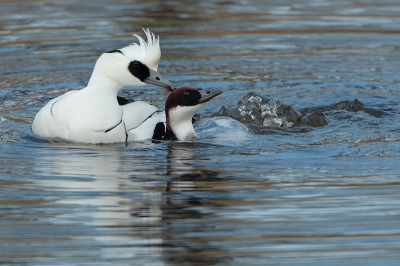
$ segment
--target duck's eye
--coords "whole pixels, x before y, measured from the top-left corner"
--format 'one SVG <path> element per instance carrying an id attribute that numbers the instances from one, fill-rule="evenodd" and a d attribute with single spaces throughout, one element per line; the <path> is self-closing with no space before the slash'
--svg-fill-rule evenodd
<path id="1" fill-rule="evenodd" d="M 185 98 L 189 96 L 190 94 L 190 93 L 186 91 L 184 92 L 183 93 L 183 97 L 185 97 Z"/>
<path id="2" fill-rule="evenodd" d="M 135 68 L 139 68 L 140 67 L 140 63 L 137 61 L 132 61 L 130 65 L 131 67 Z"/>

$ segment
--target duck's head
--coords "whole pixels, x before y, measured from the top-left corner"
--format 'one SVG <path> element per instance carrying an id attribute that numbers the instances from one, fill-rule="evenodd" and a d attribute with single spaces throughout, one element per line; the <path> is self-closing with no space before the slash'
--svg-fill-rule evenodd
<path id="1" fill-rule="evenodd" d="M 139 41 L 139 43 L 131 43 L 130 45 L 120 49 L 110 51 L 101 55 L 97 61 L 91 78 L 89 83 L 100 82 L 104 79 L 114 80 L 123 86 L 139 86 L 149 84 L 162 87 L 169 91 L 174 89 L 173 84 L 167 80 L 157 71 L 159 62 L 161 55 L 161 51 L 159 43 L 159 38 L 149 31 L 144 29 L 147 38 L 147 42 L 145 41 L 139 36 L 135 34 L 134 35 Z"/>
<path id="2" fill-rule="evenodd" d="M 200 110 L 203 105 L 210 100 L 223 92 L 223 90 L 211 91 L 192 86 L 185 86 L 174 90 L 168 97 L 165 104 L 165 109 L 167 120 L 167 126 L 175 135 L 179 141 L 194 141 L 198 139 L 198 137 L 194 130 L 192 123 L 192 118 L 195 113 Z"/>

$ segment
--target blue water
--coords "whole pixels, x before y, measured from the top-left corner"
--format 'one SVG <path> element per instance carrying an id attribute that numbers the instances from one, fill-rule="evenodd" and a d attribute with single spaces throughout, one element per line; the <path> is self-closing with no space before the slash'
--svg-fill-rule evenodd
<path id="1" fill-rule="evenodd" d="M 398 164 L 400 156 L 399 98 L 400 40 L 400 2 L 394 1 L 186 1 L 93 1 L 45 1 L 5 1 L 0 6 L 0 74 L 0 263 L 12 265 L 325 265 L 398 265 L 400 258 L 400 172 Z M 194 85 L 209 89 L 225 89 L 224 93 L 206 104 L 199 112 L 200 120 L 196 127 L 201 139 L 196 143 L 150 142 L 104 145 L 83 145 L 38 140 L 29 130 L 34 115 L 49 100 L 69 90 L 85 87 L 95 62 L 102 52 L 120 48 L 134 41 L 131 33 L 141 34 L 141 27 L 148 27 L 161 37 L 162 56 L 159 71 L 177 86 Z M 271 99 L 280 100 L 296 109 L 327 105 L 342 101 L 358 99 L 367 107 L 386 112 L 381 118 L 366 113 L 334 110 L 323 112 L 330 122 L 327 126 L 296 131 L 260 127 L 253 133 L 226 136 L 206 131 L 203 123 L 223 106 L 231 108 L 250 91 Z M 157 87 L 123 88 L 121 95 L 144 100 L 162 106 L 166 96 Z"/>

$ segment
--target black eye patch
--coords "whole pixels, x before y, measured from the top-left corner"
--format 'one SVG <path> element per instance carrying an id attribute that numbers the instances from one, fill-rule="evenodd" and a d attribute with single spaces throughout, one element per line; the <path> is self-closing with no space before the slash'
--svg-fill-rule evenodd
<path id="1" fill-rule="evenodd" d="M 144 80 L 150 76 L 150 72 L 148 67 L 142 63 L 136 60 L 131 62 L 130 63 L 128 67 L 128 68 L 131 74 L 133 75 L 143 82 L 144 82 Z"/>
<path id="2" fill-rule="evenodd" d="M 202 98 L 201 93 L 196 90 L 187 90 L 183 92 L 179 98 L 178 103 L 179 105 L 184 106 L 190 106 L 197 105 L 199 100 Z"/>

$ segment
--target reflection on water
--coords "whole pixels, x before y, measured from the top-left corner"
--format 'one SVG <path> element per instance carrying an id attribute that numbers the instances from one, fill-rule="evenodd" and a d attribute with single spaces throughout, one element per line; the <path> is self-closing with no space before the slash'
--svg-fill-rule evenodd
<path id="1" fill-rule="evenodd" d="M 22 1 L 3 1 L 0 7 L 1 60 L 0 101 L 0 263 L 14 265 L 296 265 L 397 265 L 400 259 L 399 156 L 399 135 L 398 72 L 400 59 L 399 46 L 399 2 L 385 1 L 189 1 L 183 5 L 181 1 L 99 1 L 92 3 L 73 1 Z M 81 88 L 87 83 L 95 61 L 100 53 L 125 46 L 133 41 L 131 33 L 141 33 L 141 27 L 148 27 L 160 35 L 163 53 L 159 71 L 178 86 L 192 84 L 202 87 L 224 89 L 223 94 L 202 108 L 196 129 L 201 139 L 199 143 L 150 142 L 108 145 L 86 145 L 41 141 L 31 136 L 30 125 L 35 114 L 46 102 L 68 90 Z M 264 127 L 259 135 L 251 133 L 252 126 L 236 125 L 236 131 L 231 130 L 227 121 L 209 117 L 223 106 L 232 107 L 249 92 L 292 106 L 296 110 L 358 99 L 370 109 L 384 111 L 382 116 L 344 110 L 327 110 L 323 112 L 330 123 L 324 127 L 286 130 Z M 128 88 L 121 91 L 122 95 L 163 105 L 166 96 L 156 89 Z"/>

